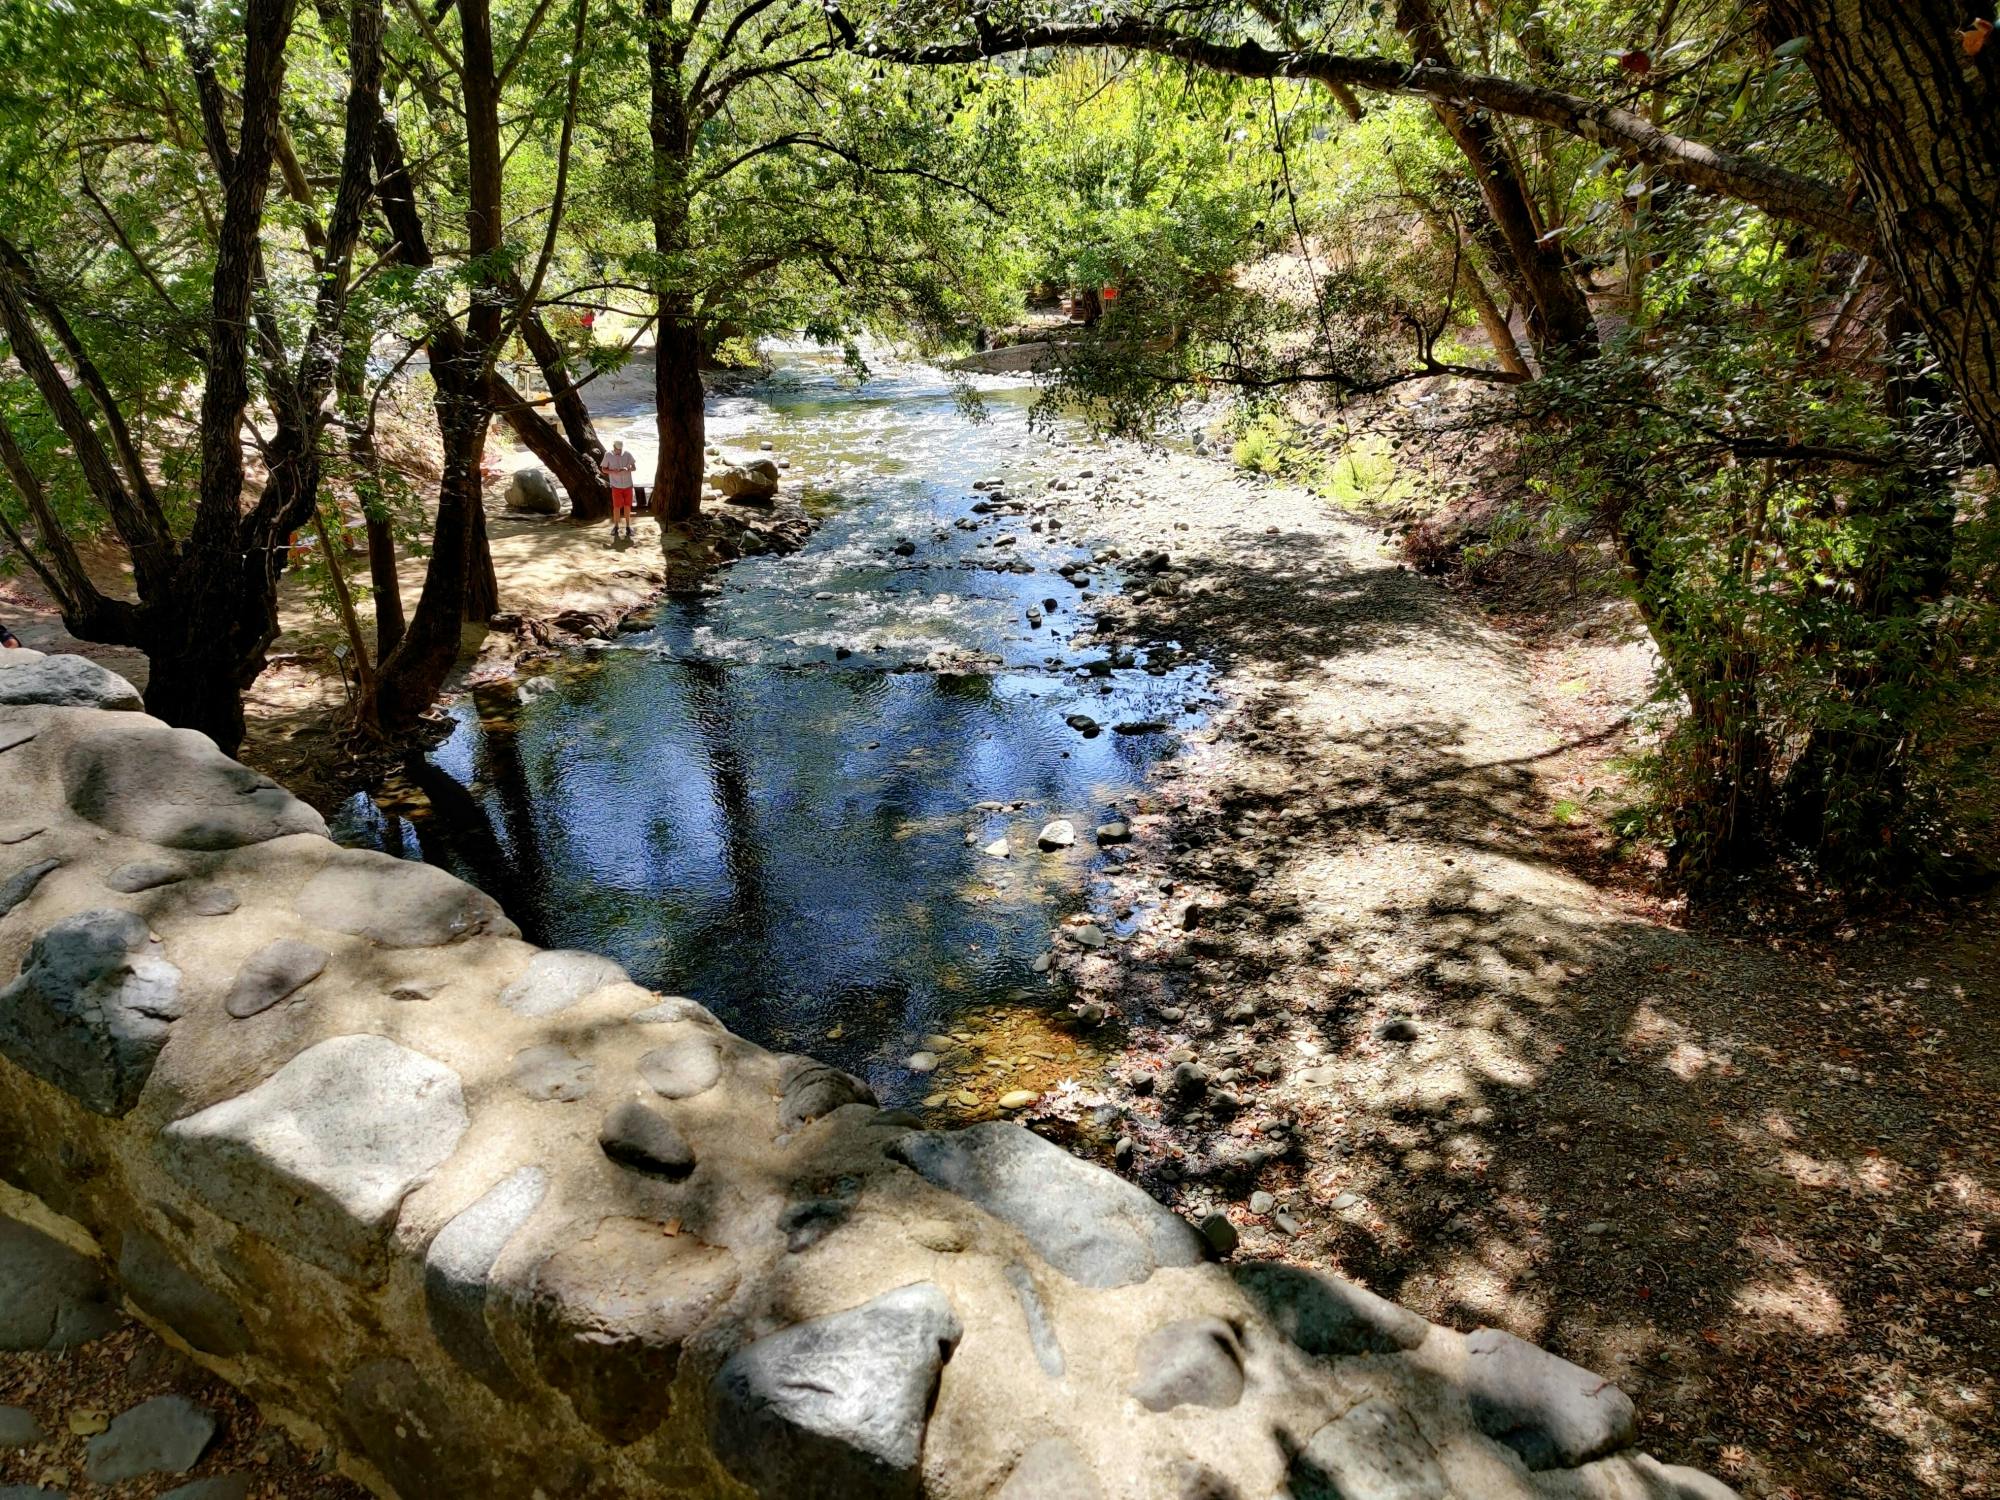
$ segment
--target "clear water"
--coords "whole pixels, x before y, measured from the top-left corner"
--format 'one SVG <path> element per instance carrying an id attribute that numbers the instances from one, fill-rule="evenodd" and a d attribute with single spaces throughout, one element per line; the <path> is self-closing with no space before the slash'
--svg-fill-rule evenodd
<path id="1" fill-rule="evenodd" d="M 407 784 L 356 797 L 337 820 L 342 841 L 441 863 L 489 890 L 536 942 L 609 954 L 649 986 L 698 998 L 736 1030 L 778 1050 L 808 1049 L 868 1077 L 885 1099 L 916 1100 L 941 1085 L 902 1066 L 923 1035 L 969 1028 L 1013 1054 L 1022 1081 L 1067 1067 L 1060 987 L 1033 969 L 1061 918 L 1083 906 L 1104 860 L 1091 829 L 1131 809 L 1149 768 L 1199 710 L 1203 669 L 1193 664 L 1112 666 L 1084 634 L 1092 602 L 1053 569 L 1091 554 L 1089 537 L 1030 529 L 1031 516 L 976 516 L 974 480 L 1001 479 L 1013 498 L 1049 497 L 1046 482 L 1109 456 L 1054 448 L 1026 428 L 1027 391 L 995 384 L 984 391 L 988 420 L 971 422 L 935 370 L 892 371 L 857 389 L 831 362 L 792 355 L 768 382 L 710 402 L 710 439 L 730 452 L 769 441 L 823 522 L 803 552 L 736 563 L 700 594 L 665 603 L 653 629 L 574 656 L 525 688 L 459 705 L 457 729 Z M 634 413 L 601 422 L 650 463 L 650 418 Z M 1035 832 L 1054 817 L 1077 825 L 1077 846 L 1057 855 L 1037 851 Z M 1116 723 L 1164 721 L 1168 733 L 1117 734 Z M 1064 721 L 1080 712 L 1105 726 L 1088 739 Z M 980 566 L 1016 556 L 1034 565 L 1027 574 Z M 1115 585 L 1115 570 L 1082 581 L 1095 595 Z M 981 852 L 1004 834 L 1011 858 Z"/>

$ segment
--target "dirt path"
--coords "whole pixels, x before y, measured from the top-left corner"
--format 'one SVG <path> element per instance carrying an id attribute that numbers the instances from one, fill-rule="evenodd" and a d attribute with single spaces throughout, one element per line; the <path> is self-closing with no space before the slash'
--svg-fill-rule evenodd
<path id="1" fill-rule="evenodd" d="M 1335 1268 L 1444 1322 L 1502 1326 L 1613 1376 L 1638 1399 L 1653 1452 L 1722 1472 L 1752 1497 L 2000 1495 L 1999 1057 L 1991 1017 L 2000 986 L 1993 903 L 1823 946 L 1770 947 L 1674 929 L 1647 899 L 1586 878 L 1600 863 L 1588 796 L 1643 689 L 1646 659 L 1612 611 L 1537 649 L 1503 634 L 1443 588 L 1403 570 L 1375 536 L 1309 494 L 1240 479 L 1198 458 L 1100 460 L 1094 481 L 1042 498 L 1119 541 L 1128 564 L 1146 547 L 1171 552 L 1160 597 L 1112 601 L 1103 618 L 1122 642 L 1175 641 L 1216 661 L 1226 707 L 1143 815 L 1107 901 L 1142 917 L 1130 941 L 1071 963 L 1082 997 L 1109 999 L 1129 1024 L 1120 1155 L 1144 1184 L 1195 1214 L 1225 1211 L 1249 1252 Z"/>

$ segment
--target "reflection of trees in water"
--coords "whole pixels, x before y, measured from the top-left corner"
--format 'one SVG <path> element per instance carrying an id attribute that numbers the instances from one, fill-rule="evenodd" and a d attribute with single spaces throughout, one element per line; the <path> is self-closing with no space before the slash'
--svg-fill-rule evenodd
<path id="1" fill-rule="evenodd" d="M 451 867 L 498 901 L 529 943 L 543 944 L 545 930 L 539 885 L 523 883 L 518 877 L 515 864 L 501 844 L 486 809 L 468 789 L 421 754 L 412 754 L 404 759 L 401 772 L 424 794 L 432 812 L 423 831 L 425 859 L 444 864 L 433 856 L 438 852 L 448 857 Z"/>
<path id="2" fill-rule="evenodd" d="M 757 814 L 744 747 L 739 744 L 730 673 L 714 661 L 688 661 L 680 668 L 688 688 L 686 702 L 707 762 L 712 798 L 719 820 L 725 872 L 731 892 L 723 922 L 736 937 L 757 944 L 757 957 L 762 959 L 772 927 L 771 899 Z M 699 949 L 706 951 L 710 945 L 704 940 Z M 753 963 L 742 966 L 749 971 L 758 966 Z"/>
<path id="3" fill-rule="evenodd" d="M 544 913 L 557 894 L 544 856 L 533 788 L 519 748 L 519 721 L 510 717 L 484 724 L 475 744 L 474 775 L 493 791 L 512 856 L 512 886 L 522 907 L 535 910 L 538 928 L 545 933 L 549 926 Z"/>

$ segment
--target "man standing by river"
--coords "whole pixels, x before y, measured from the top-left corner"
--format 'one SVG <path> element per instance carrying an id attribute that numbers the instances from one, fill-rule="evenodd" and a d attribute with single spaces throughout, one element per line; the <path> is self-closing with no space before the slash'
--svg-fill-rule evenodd
<path id="1" fill-rule="evenodd" d="M 625 450 L 622 440 L 615 440 L 610 451 L 604 454 L 600 465 L 609 483 L 611 495 L 611 518 L 613 522 L 613 538 L 617 539 L 622 518 L 626 540 L 633 540 L 632 518 L 633 514 L 635 458 Z"/>

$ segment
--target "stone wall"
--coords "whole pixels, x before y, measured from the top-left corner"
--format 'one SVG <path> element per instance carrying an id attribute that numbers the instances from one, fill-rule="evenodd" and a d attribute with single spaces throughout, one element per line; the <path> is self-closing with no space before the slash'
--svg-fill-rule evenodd
<path id="1" fill-rule="evenodd" d="M 338 1446 L 351 1473 L 387 1497 L 944 1497 L 1025 1500 L 1365 1497 L 1400 1500 L 1715 1500 L 1726 1487 L 1636 1453 L 1633 1406 L 1609 1383 L 1502 1332 L 1447 1330 L 1349 1284 L 1275 1263 L 1217 1265 L 1194 1230 L 1131 1185 L 1008 1123 L 938 1133 L 874 1105 L 858 1081 L 806 1058 L 774 1056 L 728 1033 L 696 1002 L 647 992 L 597 956 L 531 949 L 490 899 L 436 869 L 333 846 L 313 810 L 193 735 L 144 717 L 129 686 L 80 658 L 0 651 L 0 1170 L 8 1205 L 99 1255 L 134 1310 L 295 1427 Z"/>

